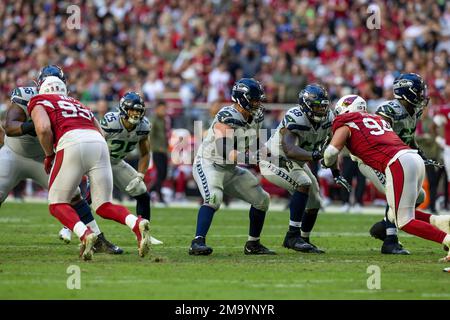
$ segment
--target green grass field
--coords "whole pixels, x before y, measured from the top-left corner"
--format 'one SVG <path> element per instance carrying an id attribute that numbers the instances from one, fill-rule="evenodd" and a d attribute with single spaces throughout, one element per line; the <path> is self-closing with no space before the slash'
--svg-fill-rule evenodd
<path id="1" fill-rule="evenodd" d="M 206 257 L 189 256 L 187 251 L 194 232 L 197 212 L 193 209 L 153 208 L 152 235 L 163 241 L 165 245 L 153 246 L 151 255 L 145 258 L 138 258 L 134 236 L 127 227 L 98 218 L 98 222 L 108 238 L 124 248 L 125 253 L 120 256 L 98 254 L 88 263 L 78 259 L 78 239 L 67 245 L 63 244 L 56 238 L 60 227 L 59 222 L 49 215 L 46 205 L 5 203 L 0 211 L 0 299 L 450 299 L 450 274 L 441 271 L 446 266 L 436 261 L 446 254 L 439 245 L 401 233 L 402 243 L 413 253 L 409 256 L 388 256 L 379 254 L 381 242 L 370 237 L 367 230 L 381 216 L 363 215 L 323 214 L 319 216 L 312 238 L 315 244 L 328 252 L 322 255 L 302 254 L 281 247 L 288 220 L 288 212 L 272 212 L 268 214 L 263 232 L 262 243 L 278 252 L 277 256 L 247 256 L 242 253 L 248 230 L 248 213 L 244 211 L 221 210 L 215 217 L 208 238 L 208 244 L 214 248 L 213 255 Z M 81 290 L 69 290 L 66 285 L 68 277 L 67 268 L 75 264 L 81 268 Z M 371 264 L 381 268 L 381 289 L 369 290 L 366 285 L 369 275 L 366 270 Z"/>

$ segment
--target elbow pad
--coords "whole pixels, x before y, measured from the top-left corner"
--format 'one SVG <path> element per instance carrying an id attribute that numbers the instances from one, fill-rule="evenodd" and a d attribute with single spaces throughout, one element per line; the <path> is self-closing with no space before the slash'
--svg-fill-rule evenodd
<path id="1" fill-rule="evenodd" d="M 332 145 L 328 145 L 324 153 L 324 162 L 327 167 L 330 167 L 336 163 L 338 155 L 340 151 L 335 147 Z"/>

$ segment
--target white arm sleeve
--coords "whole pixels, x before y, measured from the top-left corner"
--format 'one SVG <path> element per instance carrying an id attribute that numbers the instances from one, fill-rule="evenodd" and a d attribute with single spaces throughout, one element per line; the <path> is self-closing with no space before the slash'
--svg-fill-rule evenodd
<path id="1" fill-rule="evenodd" d="M 340 151 L 335 147 L 332 145 L 328 145 L 324 153 L 324 162 L 327 167 L 330 167 L 335 164 L 336 161 Z"/>

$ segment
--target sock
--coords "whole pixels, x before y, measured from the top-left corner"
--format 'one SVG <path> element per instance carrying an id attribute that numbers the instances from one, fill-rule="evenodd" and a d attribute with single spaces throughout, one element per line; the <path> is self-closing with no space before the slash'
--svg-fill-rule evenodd
<path id="1" fill-rule="evenodd" d="M 138 219 L 139 218 L 132 214 L 128 214 L 126 218 L 125 219 L 125 223 L 129 228 L 133 230 L 133 229 L 136 225 L 136 222 Z"/>
<path id="2" fill-rule="evenodd" d="M 308 239 L 309 241 L 310 232 L 307 232 L 301 231 L 301 237 L 305 239 Z"/>
<path id="3" fill-rule="evenodd" d="M 400 229 L 408 233 L 415 235 L 424 239 L 430 240 L 438 243 L 442 243 L 447 235 L 446 233 L 440 230 L 434 226 L 428 223 L 419 220 L 413 219 Z"/>
<path id="4" fill-rule="evenodd" d="M 302 192 L 296 191 L 292 194 L 289 206 L 290 210 L 290 214 L 289 231 L 300 231 L 301 224 L 302 218 L 304 214 L 305 209 L 308 198 L 308 194 Z"/>
<path id="5" fill-rule="evenodd" d="M 101 232 L 95 220 L 92 220 L 92 221 L 86 224 L 86 227 L 87 225 L 96 236 L 97 236 L 102 233 Z"/>
<path id="6" fill-rule="evenodd" d="M 430 223 L 430 219 L 432 215 L 418 210 L 415 210 L 415 219 L 429 223 Z"/>
<path id="7" fill-rule="evenodd" d="M 125 224 L 125 221 L 126 217 L 131 213 L 123 206 L 119 205 L 115 205 L 109 202 L 105 202 L 107 203 L 104 203 L 99 207 L 96 209 L 97 214 L 106 219 L 113 220 L 122 224 Z"/>
<path id="8" fill-rule="evenodd" d="M 302 230 L 302 237 L 304 233 L 308 237 L 314 226 L 318 215 L 318 209 L 310 209 L 312 210 L 307 210 L 303 216 L 302 221 L 301 232 Z"/>
<path id="9" fill-rule="evenodd" d="M 248 236 L 248 241 L 256 241 L 260 240 L 260 237 L 256 237 Z"/>
<path id="10" fill-rule="evenodd" d="M 137 200 L 136 207 L 136 214 L 141 216 L 145 219 L 150 220 L 151 209 L 150 208 L 150 196 L 148 192 L 146 192 L 133 198 Z"/>
<path id="11" fill-rule="evenodd" d="M 211 225 L 214 214 L 216 210 L 215 209 L 211 207 L 206 205 L 202 205 L 199 210 L 198 214 L 197 223 L 196 234 L 196 238 L 201 237 L 205 238 Z"/>
<path id="12" fill-rule="evenodd" d="M 91 209 L 88 204 L 86 200 L 82 199 L 81 201 L 72 206 L 75 210 L 80 218 L 81 221 L 86 225 L 88 225 L 92 220 L 93 222 L 94 218 L 92 214 Z"/>
<path id="13" fill-rule="evenodd" d="M 85 233 L 88 228 L 87 227 L 83 222 L 80 221 L 76 223 L 73 229 L 73 232 L 81 239 Z"/>
<path id="14" fill-rule="evenodd" d="M 257 238 L 259 239 L 264 223 L 266 212 L 259 210 L 252 206 L 250 207 L 249 214 L 250 223 L 249 228 L 249 237 Z"/>
<path id="15" fill-rule="evenodd" d="M 49 210 L 52 215 L 61 222 L 61 223 L 72 231 L 73 231 L 74 227 L 80 220 L 76 212 L 69 204 L 64 203 L 61 203 L 57 204 L 50 204 L 49 206 Z"/>

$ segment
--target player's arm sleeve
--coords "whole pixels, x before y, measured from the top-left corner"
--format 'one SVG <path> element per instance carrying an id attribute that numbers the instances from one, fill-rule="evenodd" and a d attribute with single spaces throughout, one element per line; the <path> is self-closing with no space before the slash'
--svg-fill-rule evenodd
<path id="1" fill-rule="evenodd" d="M 350 130 L 343 122 L 339 120 L 335 120 L 333 124 L 333 128 L 332 129 L 333 133 L 333 137 L 330 143 L 326 148 L 324 154 L 324 164 L 328 167 L 332 167 L 337 161 L 338 156 L 340 151 L 343 149 L 350 134 Z"/>

